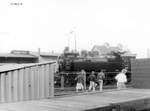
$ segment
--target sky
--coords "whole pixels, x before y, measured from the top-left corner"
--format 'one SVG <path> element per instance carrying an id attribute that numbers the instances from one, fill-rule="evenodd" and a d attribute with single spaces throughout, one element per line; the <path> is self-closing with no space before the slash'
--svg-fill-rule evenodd
<path id="1" fill-rule="evenodd" d="M 143 58 L 147 57 L 147 49 L 150 48 L 150 43 L 149 39 L 150 35 L 150 0 L 0 0 L 0 52 L 9 52 L 12 50 L 25 50 L 38 51 L 38 47 L 44 52 L 50 52 L 52 51 L 61 53 L 63 51 L 64 47 L 69 45 L 71 49 L 75 49 L 75 36 L 76 38 L 76 45 L 78 51 L 83 50 L 91 50 L 94 45 L 103 45 L 106 41 L 112 46 L 117 46 L 117 44 L 122 44 L 126 48 L 127 48 L 133 53 L 137 54 L 137 58 Z M 12 3 L 22 3 L 22 5 L 12 5 Z M 69 32 L 73 31 L 73 33 Z"/>

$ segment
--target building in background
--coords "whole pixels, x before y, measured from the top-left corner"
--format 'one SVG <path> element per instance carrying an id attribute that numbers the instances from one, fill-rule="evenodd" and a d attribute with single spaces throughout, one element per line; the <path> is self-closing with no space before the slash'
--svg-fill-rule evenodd
<path id="1" fill-rule="evenodd" d="M 111 46 L 107 43 L 106 43 L 102 45 L 94 45 L 91 51 L 93 52 L 97 52 L 99 56 L 104 56 L 109 55 L 112 51 L 115 52 L 122 52 L 126 50 L 123 50 L 123 46 L 119 44 L 118 46 Z"/>
<path id="2" fill-rule="evenodd" d="M 96 52 L 98 56 L 106 57 L 112 55 L 112 53 L 118 53 L 123 57 L 128 57 L 135 58 L 136 56 L 136 54 L 131 53 L 129 49 L 125 49 L 121 44 L 119 44 L 116 46 L 111 46 L 107 43 L 103 44 L 105 45 L 94 45 L 91 51 L 92 52 Z"/>
<path id="3" fill-rule="evenodd" d="M 25 63 L 34 63 L 38 62 L 38 57 L 30 54 L 29 51 L 14 50 L 14 51 L 9 52 L 11 53 L 0 53 L 0 63 L 1 65 L 6 64 L 13 64 L 20 63 L 18 64 Z"/>
<path id="4" fill-rule="evenodd" d="M 136 58 L 136 54 L 131 53 L 129 49 L 125 49 L 121 44 L 119 44 L 116 46 L 111 46 L 107 43 L 103 44 L 105 45 L 94 45 L 91 51 L 92 52 L 96 52 L 99 57 L 108 58 L 112 58 L 116 57 L 114 58 L 119 59 L 123 61 L 123 66 L 127 68 L 129 69 L 127 70 L 132 70 L 130 69 L 131 67 L 131 60 Z M 117 57 L 119 58 L 116 58 Z"/>
<path id="5" fill-rule="evenodd" d="M 45 52 L 34 52 L 30 51 L 18 50 L 14 50 L 9 53 L 0 53 L 0 65 L 9 64 L 17 64 L 32 63 L 36 63 L 45 62 L 52 61 L 56 61 L 60 54 L 51 53 Z"/>

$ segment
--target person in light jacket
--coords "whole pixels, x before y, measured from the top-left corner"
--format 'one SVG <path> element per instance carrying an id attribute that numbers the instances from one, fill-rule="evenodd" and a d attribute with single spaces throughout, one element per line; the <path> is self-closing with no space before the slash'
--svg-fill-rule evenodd
<path id="1" fill-rule="evenodd" d="M 117 81 L 117 88 L 118 90 L 123 89 L 127 88 L 126 87 L 125 84 L 127 81 L 126 72 L 128 71 L 126 69 L 122 69 L 122 71 L 118 74 L 117 74 L 115 78 Z"/>
<path id="2" fill-rule="evenodd" d="M 103 88 L 103 81 L 105 77 L 105 75 L 102 69 L 98 74 L 97 76 L 97 80 L 99 84 L 99 91 L 102 92 Z"/>

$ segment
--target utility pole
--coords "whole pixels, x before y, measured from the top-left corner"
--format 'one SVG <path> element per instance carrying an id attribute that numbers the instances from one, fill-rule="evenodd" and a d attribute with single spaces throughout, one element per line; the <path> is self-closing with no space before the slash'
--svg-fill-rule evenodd
<path id="1" fill-rule="evenodd" d="M 70 31 L 70 34 L 74 34 L 74 40 L 75 48 L 75 52 L 77 52 L 77 45 L 76 40 L 77 36 L 76 31 L 73 31 L 77 28 L 75 27 L 74 26 L 73 30 Z"/>
<path id="2" fill-rule="evenodd" d="M 38 48 L 38 63 L 42 62 L 41 61 L 40 54 L 41 54 L 41 50 L 42 49 Z"/>
<path id="3" fill-rule="evenodd" d="M 74 35 L 75 39 L 74 37 L 75 41 L 75 52 L 77 52 L 76 41 L 76 32 L 74 32 Z"/>
<path id="4" fill-rule="evenodd" d="M 64 34 L 67 36 L 68 42 L 68 48 L 70 48 L 70 38 L 69 34 Z"/>
<path id="5" fill-rule="evenodd" d="M 150 58 L 150 49 L 148 47 L 147 50 L 147 58 Z"/>

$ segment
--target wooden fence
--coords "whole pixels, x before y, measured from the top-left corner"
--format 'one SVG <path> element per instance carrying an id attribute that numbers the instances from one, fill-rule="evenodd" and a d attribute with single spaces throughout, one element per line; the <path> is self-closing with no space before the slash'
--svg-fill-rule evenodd
<path id="1" fill-rule="evenodd" d="M 44 99 L 42 98 L 53 97 L 54 95 L 54 74 L 55 62 L 50 62 L 46 63 L 39 63 L 27 65 L 15 65 L 11 67 L 3 69 L 0 69 L 0 102 L 13 102 L 29 100 Z"/>

